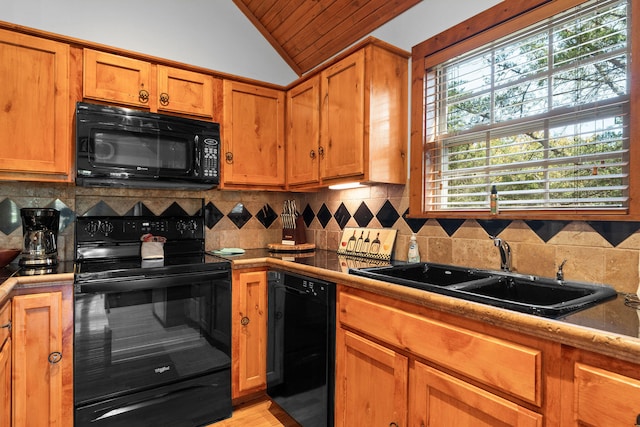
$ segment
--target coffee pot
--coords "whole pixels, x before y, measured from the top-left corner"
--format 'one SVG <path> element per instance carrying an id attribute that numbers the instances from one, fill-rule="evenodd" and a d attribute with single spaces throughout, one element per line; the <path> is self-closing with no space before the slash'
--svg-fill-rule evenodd
<path id="1" fill-rule="evenodd" d="M 57 237 L 59 226 L 59 211 L 51 208 L 21 208 L 21 212 L 23 231 L 23 238 L 24 244 L 22 253 L 19 261 L 19 265 L 30 268 L 37 268 L 56 265 L 58 261 L 57 252 Z"/>

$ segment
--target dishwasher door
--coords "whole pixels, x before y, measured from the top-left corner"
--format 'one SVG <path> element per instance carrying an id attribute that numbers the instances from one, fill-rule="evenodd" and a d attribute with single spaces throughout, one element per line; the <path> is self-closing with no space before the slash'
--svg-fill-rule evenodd
<path id="1" fill-rule="evenodd" d="M 304 427 L 320 427 L 333 426 L 334 375 L 335 357 L 335 307 L 336 289 L 335 284 L 290 273 L 276 272 L 269 272 L 267 386 L 268 395 L 293 418 Z"/>

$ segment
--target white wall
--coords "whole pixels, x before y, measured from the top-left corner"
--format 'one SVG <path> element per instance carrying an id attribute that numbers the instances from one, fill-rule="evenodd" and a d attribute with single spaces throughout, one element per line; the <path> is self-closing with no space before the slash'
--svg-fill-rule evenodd
<path id="1" fill-rule="evenodd" d="M 231 0 L 0 0 L 0 20 L 68 36 L 203 67 L 227 73 L 283 85 L 291 83 L 297 76 Z M 372 35 L 406 50 L 435 34 L 499 2 L 498 0 L 425 0 L 397 18 L 375 31 Z"/>

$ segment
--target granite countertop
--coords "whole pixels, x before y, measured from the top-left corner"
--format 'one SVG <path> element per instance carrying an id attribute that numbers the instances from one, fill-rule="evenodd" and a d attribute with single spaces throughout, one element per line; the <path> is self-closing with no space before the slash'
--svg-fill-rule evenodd
<path id="1" fill-rule="evenodd" d="M 248 249 L 244 254 L 222 257 L 232 262 L 233 268 L 267 267 L 301 274 L 351 286 L 408 302 L 472 319 L 519 332 L 611 356 L 640 364 L 640 311 L 626 305 L 624 296 L 619 294 L 616 299 L 559 319 L 553 319 L 525 314 L 425 291 L 347 274 L 349 268 L 361 268 L 377 264 L 364 261 L 352 260 L 339 256 L 333 251 L 320 250 L 304 254 L 271 253 L 266 249 Z M 58 282 L 68 284 L 73 278 L 73 262 L 62 262 L 53 274 L 33 276 L 25 275 L 14 267 L 0 269 L 0 305 L 7 299 L 15 287 L 27 287 Z"/>
<path id="2" fill-rule="evenodd" d="M 235 268 L 265 266 L 308 275 L 338 283 L 347 283 L 351 286 L 389 296 L 405 301 L 462 316 L 517 331 L 640 364 L 640 310 L 626 305 L 624 296 L 620 294 L 615 299 L 559 319 L 553 319 L 516 312 L 434 293 L 356 276 L 348 275 L 348 267 L 359 268 L 370 266 L 366 262 L 350 260 L 339 256 L 335 252 L 320 250 L 306 254 L 272 253 L 265 249 L 251 249 L 241 255 L 227 256 Z"/>

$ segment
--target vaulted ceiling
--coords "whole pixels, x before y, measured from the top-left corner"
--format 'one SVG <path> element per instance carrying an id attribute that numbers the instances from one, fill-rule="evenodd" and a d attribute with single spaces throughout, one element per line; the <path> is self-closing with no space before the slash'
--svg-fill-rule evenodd
<path id="1" fill-rule="evenodd" d="M 382 25 L 421 1 L 422 0 L 232 0 L 298 75 L 302 75 L 324 62 Z"/>

